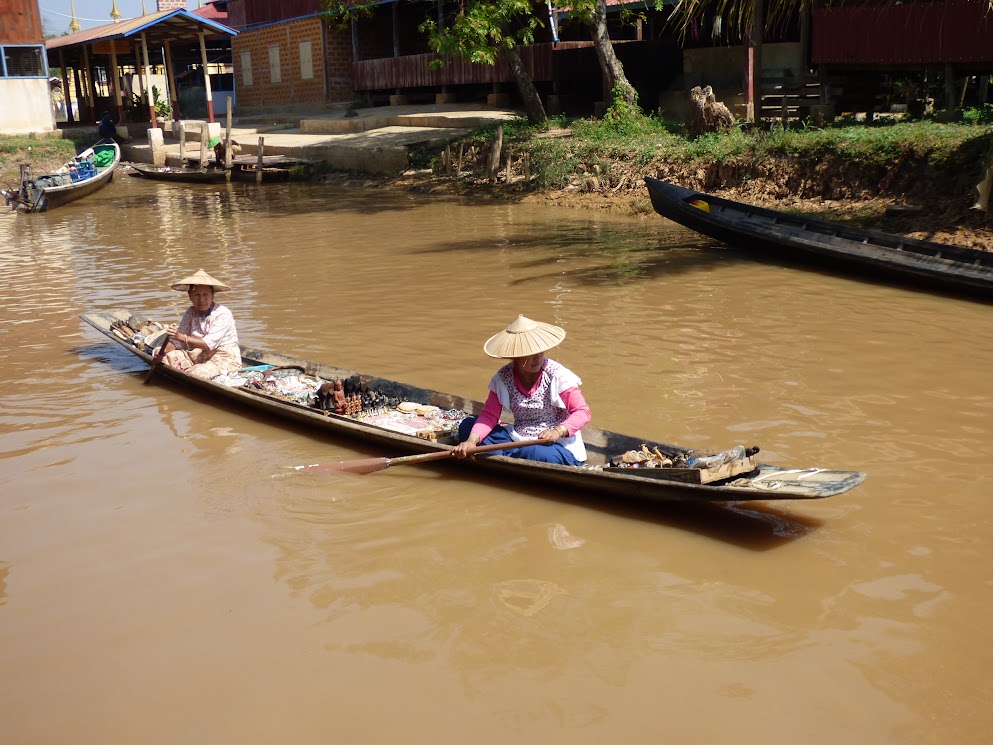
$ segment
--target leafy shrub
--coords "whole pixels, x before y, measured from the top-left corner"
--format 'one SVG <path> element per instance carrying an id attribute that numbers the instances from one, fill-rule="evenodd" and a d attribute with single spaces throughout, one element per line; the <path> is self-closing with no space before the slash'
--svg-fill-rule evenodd
<path id="1" fill-rule="evenodd" d="M 984 125 L 993 124 L 993 104 L 987 103 L 980 107 L 976 108 L 967 108 L 962 111 L 963 122 L 972 125 Z"/>

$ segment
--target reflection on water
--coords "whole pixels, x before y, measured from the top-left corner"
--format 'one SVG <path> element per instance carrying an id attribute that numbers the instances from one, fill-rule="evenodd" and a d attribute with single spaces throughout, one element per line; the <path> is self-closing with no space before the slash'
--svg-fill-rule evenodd
<path id="1" fill-rule="evenodd" d="M 607 738 L 640 741 L 651 727 L 678 741 L 780 742 L 787 731 L 813 742 L 986 742 L 992 654 L 976 642 L 993 607 L 986 549 L 993 535 L 989 513 L 993 347 L 986 305 L 814 273 L 716 246 L 659 218 L 625 219 L 581 212 L 303 185 L 185 187 L 121 178 L 88 200 L 40 215 L 0 217 L 1 351 L 6 375 L 0 405 L 0 661 L 9 681 L 0 710 L 10 742 L 180 742 L 195 730 L 205 742 L 326 742 L 329 730 L 347 741 L 394 742 L 417 731 L 419 739 L 598 743 Z M 520 313 L 564 326 L 569 336 L 553 356 L 578 373 L 598 426 L 703 448 L 758 444 L 767 463 L 864 470 L 869 479 L 849 495 L 813 502 L 637 506 L 476 473 L 470 463 L 403 467 L 359 478 L 340 474 L 271 478 L 287 465 L 393 453 L 263 420 L 161 380 L 142 386 L 145 364 L 83 325 L 79 312 L 125 306 L 164 322 L 179 318 L 188 302 L 167 285 L 200 266 L 224 280 L 243 342 L 479 398 L 498 363 L 482 354 L 482 342 Z"/>

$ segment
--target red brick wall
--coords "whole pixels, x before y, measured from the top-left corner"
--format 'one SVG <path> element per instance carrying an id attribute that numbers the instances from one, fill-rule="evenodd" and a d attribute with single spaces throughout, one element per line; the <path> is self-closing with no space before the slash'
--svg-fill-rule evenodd
<path id="1" fill-rule="evenodd" d="M 312 17 L 245 30 L 231 40 L 238 107 L 245 108 L 321 104 L 330 101 L 350 101 L 353 96 L 351 73 L 351 43 L 349 34 L 335 29 L 326 29 L 320 17 Z M 300 42 L 310 40 L 313 78 L 305 80 L 301 78 L 300 53 Z M 281 82 L 272 82 L 269 60 L 269 48 L 275 45 L 279 47 Z M 242 67 L 242 54 L 245 50 L 251 53 L 252 85 L 246 86 Z M 324 55 L 326 42 L 327 60 Z"/>
<path id="2" fill-rule="evenodd" d="M 332 102 L 349 102 L 355 98 L 352 70 L 353 55 L 351 31 L 337 28 L 333 25 L 326 25 L 325 39 L 327 56 L 328 100 Z"/>
<path id="3" fill-rule="evenodd" d="M 0 43 L 11 44 L 43 44 L 43 35 L 42 24 L 37 0 L 0 0 Z"/>

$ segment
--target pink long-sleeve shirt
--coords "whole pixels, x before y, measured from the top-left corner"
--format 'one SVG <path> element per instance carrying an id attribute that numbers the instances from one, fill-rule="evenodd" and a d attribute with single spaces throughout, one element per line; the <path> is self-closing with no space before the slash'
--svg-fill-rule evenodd
<path id="1" fill-rule="evenodd" d="M 574 386 L 560 391 L 559 395 L 569 415 L 560 423 L 566 427 L 570 436 L 575 434 L 591 421 L 591 412 L 578 386 Z M 483 408 L 470 433 L 477 435 L 480 440 L 484 439 L 497 425 L 503 409 L 499 396 L 491 383 L 491 389 Z M 518 391 L 525 396 L 532 396 L 542 383 L 541 375 L 530 389 L 525 388 L 515 373 L 512 380 Z M 543 367 L 542 376 L 547 375 L 546 371 Z"/>

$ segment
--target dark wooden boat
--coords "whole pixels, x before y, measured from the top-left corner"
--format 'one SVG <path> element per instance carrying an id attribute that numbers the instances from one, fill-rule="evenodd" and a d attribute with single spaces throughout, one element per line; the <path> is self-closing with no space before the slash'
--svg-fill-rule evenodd
<path id="1" fill-rule="evenodd" d="M 205 169 L 183 168 L 164 166 L 156 166 L 131 163 L 129 174 L 133 176 L 137 176 L 161 181 L 187 183 L 223 183 L 230 180 L 230 172 L 222 169 Z"/>
<path id="2" fill-rule="evenodd" d="M 586 426 L 583 431 L 589 458 L 584 467 L 553 465 L 496 455 L 480 456 L 471 464 L 509 476 L 551 483 L 596 497 L 613 496 L 648 501 L 733 501 L 825 498 L 848 491 L 863 481 L 863 473 L 812 468 L 784 468 L 756 463 L 754 457 L 746 457 L 709 469 L 675 468 L 631 468 L 613 467 L 622 454 L 649 446 L 674 457 L 687 451 L 683 448 Z M 308 426 L 348 439 L 382 445 L 390 451 L 429 452 L 450 449 L 455 440 L 444 434 L 427 440 L 424 431 L 414 431 L 424 423 L 414 415 L 413 426 L 396 427 L 382 419 L 396 414 L 392 405 L 386 414 L 372 413 L 361 418 L 326 413 L 310 405 L 289 401 L 248 384 L 236 387 L 199 379 L 160 364 L 157 374 L 191 385 L 226 402 Z M 291 356 L 242 347 L 242 355 L 245 366 L 299 367 L 306 375 L 321 381 L 350 380 L 381 397 L 435 407 L 448 414 L 476 414 L 483 408 L 480 402 Z M 149 363 L 151 348 L 145 343 L 160 326 L 126 310 L 85 313 L 81 318 L 104 335 Z"/>
<path id="3" fill-rule="evenodd" d="M 100 189 L 110 182 L 121 157 L 120 148 L 113 139 L 103 139 L 80 153 L 54 173 L 33 176 L 28 167 L 22 167 L 20 188 L 3 191 L 5 202 L 18 212 L 43 212 L 80 199 Z"/>
<path id="4" fill-rule="evenodd" d="M 870 275 L 912 283 L 931 289 L 962 291 L 979 295 L 993 295 L 993 252 L 908 238 L 879 231 L 846 226 L 751 206 L 701 193 L 649 177 L 645 179 L 655 212 L 688 228 L 731 245 L 757 251 L 774 252 L 792 258 L 818 261 L 834 269 L 861 272 Z"/>

